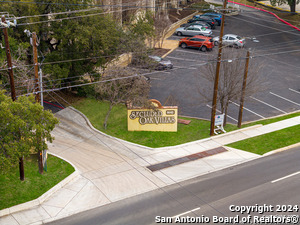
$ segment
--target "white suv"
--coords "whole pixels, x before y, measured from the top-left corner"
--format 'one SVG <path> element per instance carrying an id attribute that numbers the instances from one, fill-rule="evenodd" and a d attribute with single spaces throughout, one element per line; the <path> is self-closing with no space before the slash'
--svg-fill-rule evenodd
<path id="1" fill-rule="evenodd" d="M 222 44 L 228 46 L 239 48 L 240 47 L 244 47 L 245 43 L 245 39 L 240 37 L 240 36 L 233 34 L 227 34 L 223 36 L 223 39 Z M 214 44 L 217 45 L 219 44 L 219 36 L 214 38 L 213 37 Z"/>

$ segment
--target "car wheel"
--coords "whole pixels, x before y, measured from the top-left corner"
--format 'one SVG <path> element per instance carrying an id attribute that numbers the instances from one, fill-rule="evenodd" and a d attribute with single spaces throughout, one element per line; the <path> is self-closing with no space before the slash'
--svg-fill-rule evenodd
<path id="1" fill-rule="evenodd" d="M 234 48 L 238 48 L 240 47 L 236 44 L 234 44 L 233 46 Z"/>
<path id="2" fill-rule="evenodd" d="M 187 46 L 187 44 L 186 43 L 182 43 L 181 46 L 182 48 L 186 48 Z"/>
<path id="3" fill-rule="evenodd" d="M 217 42 L 216 40 L 214 43 L 215 46 L 218 46 L 219 44 L 218 40 Z"/>
<path id="4" fill-rule="evenodd" d="M 181 32 L 177 32 L 178 37 L 179 36 L 182 36 L 182 33 Z"/>
<path id="5" fill-rule="evenodd" d="M 201 51 L 206 52 L 207 51 L 207 47 L 206 46 L 202 46 L 200 49 Z"/>

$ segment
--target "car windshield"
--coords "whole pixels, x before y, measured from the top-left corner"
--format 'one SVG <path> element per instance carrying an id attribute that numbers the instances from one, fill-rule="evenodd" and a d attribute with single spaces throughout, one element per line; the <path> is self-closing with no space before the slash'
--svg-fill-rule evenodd
<path id="1" fill-rule="evenodd" d="M 207 29 L 205 27 L 201 27 L 201 30 L 205 31 Z"/>
<path id="2" fill-rule="evenodd" d="M 236 36 L 237 39 L 240 40 L 242 39 L 240 36 Z"/>

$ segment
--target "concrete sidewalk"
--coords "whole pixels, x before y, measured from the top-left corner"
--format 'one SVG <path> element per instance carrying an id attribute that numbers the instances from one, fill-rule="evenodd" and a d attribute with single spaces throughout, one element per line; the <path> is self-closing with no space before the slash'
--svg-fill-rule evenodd
<path id="1" fill-rule="evenodd" d="M 258 155 L 235 149 L 225 147 L 227 151 L 170 167 L 152 172 L 146 167 L 151 165 L 182 157 L 218 147 L 237 141 L 300 124 L 300 116 L 264 126 L 259 125 L 252 127 L 177 146 L 153 149 L 124 141 L 104 134 L 94 129 L 84 115 L 72 108 L 67 108 L 55 114 L 61 121 L 54 131 L 55 141 L 49 145 L 50 152 L 70 162 L 75 166 L 76 170 L 67 184 L 49 191 L 44 199 L 39 199 L 39 204 L 27 203 L 0 211 L 0 224 L 23 224 L 41 224 L 69 216 L 73 214 L 153 190 L 188 179 L 211 172 L 262 157 Z"/>

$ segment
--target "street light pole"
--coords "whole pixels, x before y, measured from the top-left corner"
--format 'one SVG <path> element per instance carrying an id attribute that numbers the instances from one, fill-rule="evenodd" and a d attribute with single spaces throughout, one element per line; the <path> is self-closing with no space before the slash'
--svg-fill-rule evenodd
<path id="1" fill-rule="evenodd" d="M 37 37 L 36 32 L 33 32 L 32 34 L 32 38 L 33 54 L 34 68 L 35 82 L 34 87 L 35 85 L 36 98 L 36 102 L 40 102 L 39 85 L 39 73 L 38 62 L 37 45 Z"/>
<path id="2" fill-rule="evenodd" d="M 216 111 L 217 103 L 218 86 L 219 80 L 220 67 L 221 61 L 222 47 L 222 43 L 224 28 L 225 17 L 225 13 L 223 13 L 222 17 L 220 34 L 219 41 L 219 45 L 217 61 L 216 72 L 214 83 L 214 88 L 212 106 L 211 117 L 210 132 L 210 136 L 213 136 L 214 134 L 214 128 Z M 226 7 L 227 3 L 227 0 L 224 0 L 223 5 L 223 12 L 225 12 Z"/>
<path id="3" fill-rule="evenodd" d="M 242 89 L 242 93 L 240 101 L 239 115 L 238 120 L 238 128 L 241 128 L 242 118 L 243 109 L 245 94 L 246 85 L 248 72 L 249 60 L 250 56 L 250 52 L 248 50 L 247 53 L 245 67 L 243 81 Z"/>

